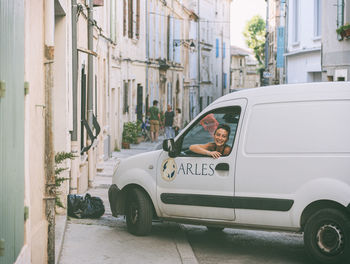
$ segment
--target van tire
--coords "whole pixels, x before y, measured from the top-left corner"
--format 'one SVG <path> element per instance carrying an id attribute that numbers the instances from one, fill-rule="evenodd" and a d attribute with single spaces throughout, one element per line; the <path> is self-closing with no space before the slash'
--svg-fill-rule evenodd
<path id="1" fill-rule="evenodd" d="M 315 213 L 307 220 L 304 231 L 304 241 L 305 247 L 309 255 L 318 263 L 322 263 L 326 264 L 333 263 L 344 263 L 345 261 L 350 259 L 350 220 L 348 216 L 339 210 L 326 208 L 328 209 L 321 209 Z"/>
<path id="2" fill-rule="evenodd" d="M 149 198 L 144 191 L 139 189 L 135 188 L 129 191 L 127 195 L 126 206 L 126 216 L 127 230 L 132 234 L 139 236 L 143 236 L 147 235 L 151 232 L 152 224 L 152 206 L 151 202 Z"/>

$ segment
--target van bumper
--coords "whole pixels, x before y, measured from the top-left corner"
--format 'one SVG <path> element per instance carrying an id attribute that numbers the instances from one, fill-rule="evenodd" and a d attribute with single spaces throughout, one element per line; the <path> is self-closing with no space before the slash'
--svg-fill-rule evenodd
<path id="1" fill-rule="evenodd" d="M 116 184 L 112 184 L 109 189 L 108 191 L 108 195 L 110 206 L 112 213 L 112 215 L 116 217 L 121 214 L 124 214 L 125 202 L 125 191 L 119 189 Z"/>

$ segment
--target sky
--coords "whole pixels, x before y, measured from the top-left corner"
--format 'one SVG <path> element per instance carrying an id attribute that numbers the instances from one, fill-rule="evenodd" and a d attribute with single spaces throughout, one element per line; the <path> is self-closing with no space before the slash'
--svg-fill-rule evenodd
<path id="1" fill-rule="evenodd" d="M 252 17 L 256 15 L 260 15 L 265 21 L 266 17 L 266 4 L 265 0 L 233 0 L 231 4 L 231 33 L 230 31 L 231 37 L 231 44 L 245 49 L 249 49 L 248 48 L 245 43 L 244 38 L 242 33 L 246 24 Z"/>

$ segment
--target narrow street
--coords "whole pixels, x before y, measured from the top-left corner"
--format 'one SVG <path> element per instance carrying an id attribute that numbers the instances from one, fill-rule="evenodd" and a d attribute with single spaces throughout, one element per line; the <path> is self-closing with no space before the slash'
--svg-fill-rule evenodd
<path id="1" fill-rule="evenodd" d="M 152 150 L 159 146 L 161 139 L 157 144 L 146 142 L 131 146 L 129 150 L 123 149 L 119 152 L 113 152 L 112 158 L 99 166 L 97 176 L 94 181 L 94 188 L 90 188 L 88 192 L 93 196 L 97 196 L 103 199 L 105 207 L 105 214 L 99 219 L 82 219 L 68 218 L 63 245 L 59 260 L 59 264 L 82 263 L 107 263 L 185 263 L 189 264 L 196 263 L 203 264 L 222 263 L 226 264 L 257 263 L 277 263 L 300 264 L 310 263 L 303 246 L 303 242 L 301 234 L 226 229 L 221 232 L 209 232 L 204 226 L 182 225 L 174 223 L 154 222 L 151 236 L 138 237 L 128 233 L 125 220 L 123 216 L 116 218 L 111 215 L 108 199 L 108 188 L 111 183 L 112 175 L 118 160 L 134 155 Z"/>
<path id="2" fill-rule="evenodd" d="M 98 173 L 94 181 L 94 188 L 90 188 L 87 192 L 94 196 L 100 197 L 104 201 L 105 209 L 105 214 L 99 219 L 82 219 L 68 218 L 63 244 L 59 260 L 60 264 L 82 263 L 86 264 L 107 263 L 105 264 L 126 263 L 157 263 L 161 264 L 166 263 L 184 263 L 193 264 L 197 263 L 190 246 L 187 241 L 185 234 L 180 228 L 179 224 L 169 223 L 153 223 L 152 236 L 138 237 L 132 235 L 127 232 L 125 220 L 123 216 L 116 218 L 112 216 L 108 200 L 108 188 L 111 183 L 113 171 L 115 167 L 118 158 L 123 158 L 140 153 L 152 150 L 159 144 L 145 142 L 138 145 L 132 145 L 131 150 L 122 150 L 119 152 L 113 152 L 112 158 L 107 161 L 98 168 Z"/>

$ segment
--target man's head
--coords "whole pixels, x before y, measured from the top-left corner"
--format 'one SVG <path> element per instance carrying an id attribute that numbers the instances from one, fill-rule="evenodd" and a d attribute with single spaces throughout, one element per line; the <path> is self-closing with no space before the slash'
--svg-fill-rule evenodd
<path id="1" fill-rule="evenodd" d="M 153 106 L 157 106 L 158 105 L 158 101 L 156 100 L 153 101 Z"/>
<path id="2" fill-rule="evenodd" d="M 167 105 L 167 111 L 169 111 L 169 113 L 172 109 L 171 105 Z"/>

